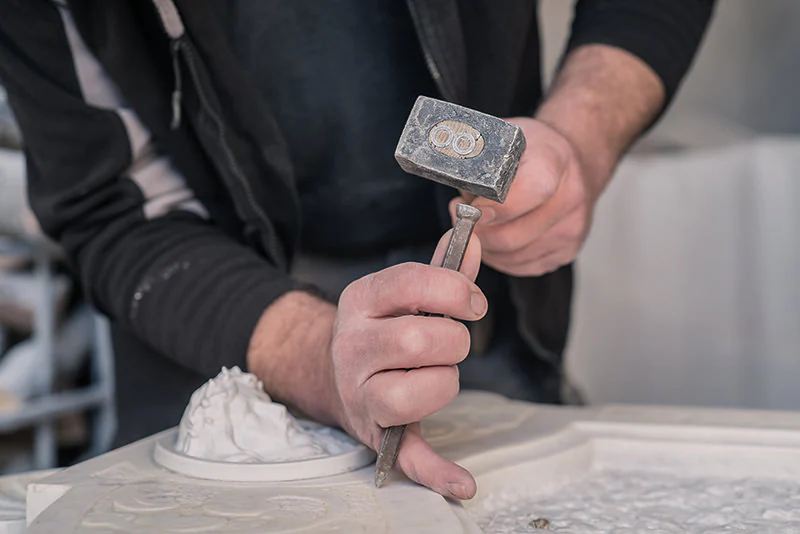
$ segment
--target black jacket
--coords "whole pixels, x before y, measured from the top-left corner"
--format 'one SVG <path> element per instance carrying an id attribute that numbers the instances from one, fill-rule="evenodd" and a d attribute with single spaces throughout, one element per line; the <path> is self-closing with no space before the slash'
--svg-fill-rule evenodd
<path id="1" fill-rule="evenodd" d="M 45 231 L 64 246 L 92 302 L 111 317 L 117 327 L 132 333 L 155 351 L 204 376 L 214 375 L 222 365 L 243 365 L 250 335 L 262 311 L 281 294 L 299 286 L 286 274 L 298 241 L 299 211 L 291 164 L 280 132 L 265 101 L 254 90 L 218 22 L 215 0 L 8 0 L 0 3 L 0 75 L 25 138 L 31 204 Z M 430 73 L 444 98 L 499 116 L 531 115 L 538 105 L 541 92 L 536 2 L 531 0 L 407 0 Z M 629 50 L 655 69 L 671 98 L 690 63 L 712 11 L 713 0 L 579 0 L 569 47 L 602 42 Z M 534 353 L 552 370 L 550 390 L 543 400 L 558 401 L 561 365 L 570 313 L 571 269 L 567 267 L 544 277 L 507 280 L 518 311 L 522 334 Z"/>

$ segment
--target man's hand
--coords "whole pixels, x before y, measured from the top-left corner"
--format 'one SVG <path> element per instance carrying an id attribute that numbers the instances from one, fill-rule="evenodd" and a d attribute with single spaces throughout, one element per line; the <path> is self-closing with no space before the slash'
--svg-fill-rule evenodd
<path id="1" fill-rule="evenodd" d="M 301 291 L 288 293 L 272 304 L 264 313 L 252 336 L 248 356 L 248 370 L 257 374 L 272 397 L 293 406 L 322 423 L 337 424 L 370 447 L 378 449 L 384 427 L 410 423 L 398 456 L 398 466 L 412 479 L 444 495 L 462 499 L 473 497 L 476 483 L 466 470 L 438 456 L 420 437 L 417 422 L 447 405 L 458 393 L 458 364 L 470 350 L 467 329 L 451 319 L 419 316 L 421 310 L 466 320 L 478 320 L 486 311 L 487 301 L 473 282 L 479 269 L 482 239 L 487 263 L 515 275 L 540 275 L 572 260 L 587 234 L 594 204 L 621 156 L 636 136 L 653 120 L 664 102 L 664 89 L 655 73 L 638 58 L 607 45 L 587 45 L 569 53 L 551 94 L 537 113 L 537 119 L 514 119 L 525 130 L 528 146 L 505 206 L 477 198 L 473 204 L 485 211 L 466 254 L 461 273 L 417 264 L 402 264 L 360 279 L 349 286 L 341 297 L 339 308 Z M 446 246 L 447 234 L 438 246 L 433 264 L 440 264 Z"/>
<path id="2" fill-rule="evenodd" d="M 516 178 L 503 205 L 479 197 L 471 203 L 485 212 L 475 231 L 482 241 L 484 262 L 500 271 L 517 276 L 537 276 L 554 270 L 573 261 L 589 232 L 595 203 L 610 179 L 617 162 L 641 131 L 653 121 L 664 102 L 664 89 L 657 75 L 641 60 L 627 52 L 607 45 L 587 45 L 570 51 L 548 97 L 537 112 L 536 119 L 524 118 L 508 119 L 522 128 L 527 140 L 527 148 L 522 157 Z"/>
<path id="3" fill-rule="evenodd" d="M 412 263 L 398 265 L 360 279 L 348 286 L 340 298 L 331 351 L 336 387 L 341 400 L 340 424 L 351 434 L 375 450 L 379 448 L 384 428 L 409 423 L 400 449 L 397 464 L 409 478 L 446 496 L 461 499 L 471 498 L 476 490 L 475 481 L 465 469 L 440 457 L 421 437 L 418 422 L 448 405 L 459 392 L 458 364 L 468 355 L 470 344 L 469 332 L 463 324 L 448 317 L 470 321 L 480 319 L 487 310 L 487 299 L 473 282 L 480 264 L 480 244 L 476 238 L 471 242 L 460 272 Z M 440 264 L 450 233 L 442 238 L 433 261 Z M 423 311 L 447 317 L 427 317 L 419 315 Z"/>
<path id="4" fill-rule="evenodd" d="M 350 283 L 341 296 L 338 308 L 306 293 L 292 292 L 275 302 L 264 314 L 253 335 L 248 356 L 248 369 L 259 377 L 272 397 L 297 408 L 318 421 L 339 426 L 374 450 L 379 449 L 384 427 L 408 424 L 396 464 L 409 478 L 448 497 L 467 500 L 476 493 L 475 481 L 465 469 L 440 457 L 420 436 L 419 421 L 449 404 L 459 392 L 458 364 L 469 353 L 470 341 L 467 327 L 451 318 L 420 316 L 422 311 L 470 321 L 480 319 L 487 311 L 487 300 L 474 281 L 479 269 L 481 254 L 479 238 L 473 237 L 467 250 L 460 272 L 414 263 L 400 264 Z M 435 266 L 441 264 L 450 235 L 449 231 L 441 240 L 432 261 Z"/>
<path id="5" fill-rule="evenodd" d="M 555 270 L 573 260 L 588 234 L 595 202 L 599 193 L 591 186 L 575 149 L 567 139 L 549 125 L 531 118 L 508 119 L 521 128 L 528 142 L 506 202 L 501 204 L 482 198 L 475 199 L 471 204 L 482 210 L 483 214 L 475 231 L 481 240 L 483 248 L 483 261 L 499 271 L 518 276 L 538 276 Z M 459 197 L 451 201 L 450 208 L 453 217 L 456 203 L 466 201 Z"/>

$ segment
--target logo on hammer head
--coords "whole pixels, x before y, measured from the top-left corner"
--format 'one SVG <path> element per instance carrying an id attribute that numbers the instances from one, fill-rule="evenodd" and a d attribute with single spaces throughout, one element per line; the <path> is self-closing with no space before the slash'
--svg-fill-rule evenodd
<path id="1" fill-rule="evenodd" d="M 464 123 L 451 120 L 447 120 L 437 123 L 430 131 L 429 136 L 429 141 L 433 149 L 445 155 L 465 159 L 474 157 L 478 155 L 482 152 L 485 143 L 482 135 L 474 128 Z"/>

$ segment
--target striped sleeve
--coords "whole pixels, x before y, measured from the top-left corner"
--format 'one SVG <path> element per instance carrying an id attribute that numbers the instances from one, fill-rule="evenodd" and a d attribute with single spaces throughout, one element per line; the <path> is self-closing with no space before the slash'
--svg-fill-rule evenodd
<path id="1" fill-rule="evenodd" d="M 0 77 L 24 137 L 30 204 L 44 231 L 62 245 L 93 304 L 158 352 L 184 366 L 211 377 L 223 365 L 245 365 L 249 338 L 259 318 L 272 301 L 295 286 L 285 273 L 220 229 L 165 153 L 83 43 L 65 4 L 43 0 L 0 2 Z"/>

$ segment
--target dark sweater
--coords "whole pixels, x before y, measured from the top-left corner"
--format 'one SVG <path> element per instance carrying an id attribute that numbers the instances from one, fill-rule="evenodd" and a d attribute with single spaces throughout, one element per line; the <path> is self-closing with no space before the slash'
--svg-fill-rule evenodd
<path id="1" fill-rule="evenodd" d="M 19 0 L 0 2 L 0 75 L 25 139 L 31 205 L 43 227 L 64 248 L 91 301 L 111 318 L 115 338 L 120 444 L 176 423 L 191 390 L 224 366 L 244 366 L 251 333 L 266 307 L 288 291 L 302 287 L 288 274 L 292 258 L 305 237 L 300 224 L 327 194 L 310 169 L 298 178 L 294 163 L 309 160 L 325 173 L 335 161 L 330 136 L 315 138 L 312 150 L 298 149 L 297 132 L 286 132 L 285 103 L 278 111 L 232 44 L 217 15 L 230 3 L 223 0 L 163 0 L 156 6 L 143 0 Z M 407 6 L 438 96 L 498 116 L 532 114 L 541 99 L 537 19 L 534 0 L 364 0 L 356 9 L 378 20 L 377 5 L 396 10 Z M 628 50 L 653 68 L 671 98 L 690 64 L 712 11 L 713 0 L 578 0 L 570 46 L 602 42 Z M 544 402 L 559 402 L 570 310 L 572 272 L 569 266 L 539 278 L 496 277 L 501 297 L 512 302 L 514 315 L 497 320 L 516 329 Z M 353 76 L 376 76 L 403 93 L 425 91 L 419 63 L 387 45 L 374 53 L 399 64 L 376 73 L 342 69 L 341 79 L 318 77 L 319 83 L 357 87 L 374 107 L 381 95 Z M 336 35 L 347 34 L 350 42 L 370 42 L 403 31 L 402 22 L 376 27 L 354 23 L 347 32 L 333 28 L 348 17 L 340 12 L 318 22 L 332 49 L 317 58 L 336 58 Z M 359 131 L 357 99 L 343 105 L 314 97 L 314 129 L 332 123 L 348 134 Z M 350 180 L 372 184 L 371 169 L 388 169 L 394 162 L 376 157 L 388 151 L 389 141 L 374 142 L 367 127 L 358 134 L 376 155 L 352 173 L 331 170 L 330 179 L 349 188 Z M 391 235 L 388 227 L 359 229 L 360 244 Z M 392 174 L 387 183 L 427 187 L 422 179 Z M 399 122 L 408 109 L 399 104 L 381 112 L 386 120 Z M 428 201 L 423 194 L 387 209 L 414 209 Z M 360 219 L 365 226 L 379 225 L 383 212 L 375 209 L 374 220 Z M 391 80 L 406 68 L 413 70 L 412 80 Z M 357 154 L 366 147 L 344 144 L 338 149 Z M 308 98 L 307 88 L 296 86 L 297 99 Z M 329 66 L 308 76 L 339 73 Z M 435 190 L 437 209 L 447 200 Z M 290 0 L 269 0 L 273 4 L 290 6 Z M 318 0 L 321 11 L 329 0 Z"/>
<path id="2" fill-rule="evenodd" d="M 436 97 L 437 90 L 426 68 L 408 9 L 403 2 L 365 2 L 357 0 L 294 0 L 290 2 L 265 2 L 258 0 L 236 0 L 231 3 L 231 34 L 235 49 L 259 91 L 270 105 L 287 142 L 295 172 L 301 205 L 301 247 L 308 252 L 347 256 L 381 253 L 391 248 L 432 241 L 441 235 L 432 182 L 404 173 L 392 155 L 409 111 L 419 93 Z"/>

